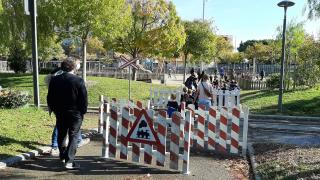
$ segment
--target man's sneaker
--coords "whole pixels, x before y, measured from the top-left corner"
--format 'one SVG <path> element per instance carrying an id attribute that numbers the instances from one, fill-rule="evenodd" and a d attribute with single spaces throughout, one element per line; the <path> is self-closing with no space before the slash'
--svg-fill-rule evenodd
<path id="1" fill-rule="evenodd" d="M 81 166 L 77 163 L 75 162 L 71 163 L 67 163 L 65 164 L 65 168 L 71 170 L 75 169 L 79 169 L 80 167 Z"/>
<path id="2" fill-rule="evenodd" d="M 51 156 L 55 156 L 59 155 L 59 150 L 56 146 L 55 148 L 52 148 L 50 154 Z"/>
<path id="3" fill-rule="evenodd" d="M 90 139 L 88 138 L 84 138 L 86 139 L 81 139 L 83 140 L 79 142 L 77 146 L 78 148 L 84 145 L 89 143 L 90 141 Z"/>

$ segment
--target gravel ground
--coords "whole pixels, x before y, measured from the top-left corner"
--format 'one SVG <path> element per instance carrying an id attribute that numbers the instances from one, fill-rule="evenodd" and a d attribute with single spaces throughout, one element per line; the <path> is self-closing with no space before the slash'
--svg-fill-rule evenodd
<path id="1" fill-rule="evenodd" d="M 305 146 L 287 145 L 263 143 L 258 143 L 253 145 L 254 150 L 255 152 L 256 160 L 258 164 L 257 170 L 262 179 L 296 179 L 303 180 L 320 179 L 320 146 Z"/>

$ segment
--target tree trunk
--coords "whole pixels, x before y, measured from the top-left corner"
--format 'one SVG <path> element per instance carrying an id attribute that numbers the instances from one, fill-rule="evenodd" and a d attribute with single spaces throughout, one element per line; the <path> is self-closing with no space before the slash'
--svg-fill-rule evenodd
<path id="1" fill-rule="evenodd" d="M 183 80 L 183 84 L 186 80 L 186 74 L 187 60 L 187 56 L 189 55 L 185 54 L 184 55 L 184 59 L 185 57 L 184 62 L 184 69 Z"/>
<path id="2" fill-rule="evenodd" d="M 137 70 L 134 68 L 132 68 L 132 80 L 135 81 L 137 80 Z M 139 54 L 135 53 L 133 54 L 132 55 L 133 59 L 137 58 L 139 56 L 137 55 Z M 139 60 L 134 63 L 137 65 L 139 65 Z"/>
<path id="3" fill-rule="evenodd" d="M 85 83 L 86 81 L 86 73 L 87 69 L 86 71 L 87 57 L 87 41 L 85 40 L 81 41 L 83 42 L 82 44 L 83 48 L 82 46 L 83 56 L 83 64 L 82 77 Z"/>

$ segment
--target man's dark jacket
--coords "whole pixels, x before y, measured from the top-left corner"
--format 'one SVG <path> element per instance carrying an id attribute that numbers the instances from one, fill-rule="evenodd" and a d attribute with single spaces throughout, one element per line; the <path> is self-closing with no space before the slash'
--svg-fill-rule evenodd
<path id="1" fill-rule="evenodd" d="M 63 73 L 63 74 L 56 76 L 52 77 L 51 81 L 50 81 L 48 93 L 47 100 L 48 105 L 51 110 L 56 113 L 62 113 L 69 110 L 79 111 L 82 115 L 86 113 L 87 111 L 87 107 L 88 103 L 87 98 L 87 91 L 83 79 L 73 74 L 69 73 Z"/>

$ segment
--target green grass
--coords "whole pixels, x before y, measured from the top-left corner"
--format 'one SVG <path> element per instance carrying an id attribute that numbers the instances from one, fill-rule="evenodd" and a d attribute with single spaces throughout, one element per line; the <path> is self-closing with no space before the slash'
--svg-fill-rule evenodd
<path id="1" fill-rule="evenodd" d="M 0 135 L 0 160 L 15 155 L 37 149 L 40 146 L 51 145 L 51 136 L 55 122 L 55 116 L 50 117 L 46 111 L 42 110 L 38 110 L 34 108 L 28 107 L 30 108 L 8 109 L 0 109 L 0 128 L 1 126 Z M 91 128 L 96 128 L 97 124 L 98 116 L 87 115 L 81 128 L 85 131 Z"/>
<path id="2" fill-rule="evenodd" d="M 304 116 L 320 116 L 320 86 L 311 89 L 305 90 L 293 91 L 285 92 L 283 99 L 283 113 L 281 113 L 285 115 Z M 246 105 L 250 107 L 250 111 L 254 113 L 265 114 L 280 114 L 277 112 L 278 96 L 278 91 L 243 91 L 241 95 L 241 103 Z"/>
<path id="3" fill-rule="evenodd" d="M 99 95 L 104 95 L 108 97 L 122 99 L 128 99 L 128 81 L 124 80 L 102 77 L 88 77 L 88 81 L 89 85 L 87 89 L 88 91 L 88 96 L 89 106 L 98 106 Z M 32 75 L 27 75 L 5 74 L 0 74 L 0 85 L 5 88 L 8 87 L 20 90 L 27 91 L 33 96 L 33 82 Z M 153 88 L 165 89 L 170 88 L 174 88 L 174 87 L 159 85 L 150 84 L 142 82 L 132 82 L 131 94 L 132 100 L 139 100 L 146 101 L 149 97 L 149 92 L 150 86 Z M 40 93 L 40 100 L 41 104 L 46 104 L 47 87 L 44 81 L 46 75 L 40 75 L 39 79 Z"/>

